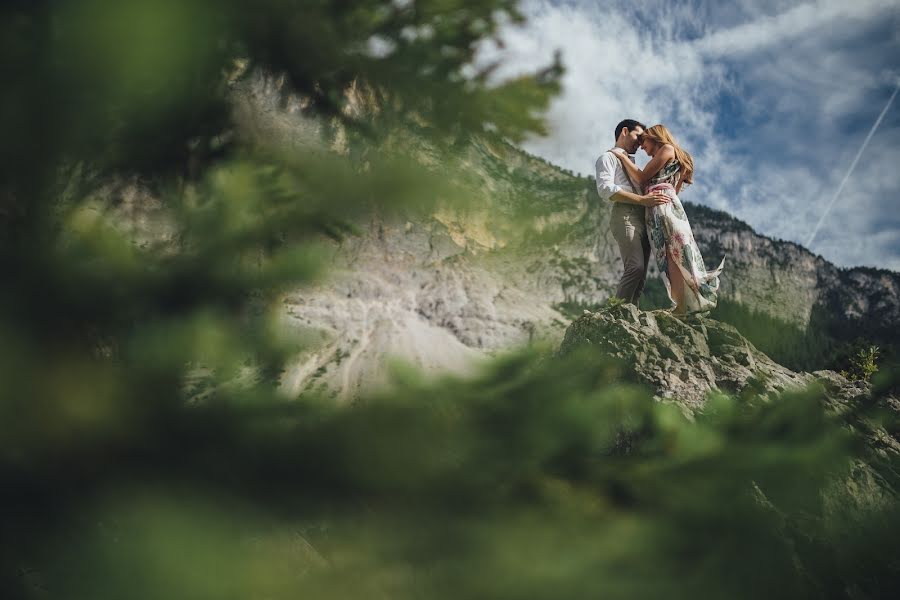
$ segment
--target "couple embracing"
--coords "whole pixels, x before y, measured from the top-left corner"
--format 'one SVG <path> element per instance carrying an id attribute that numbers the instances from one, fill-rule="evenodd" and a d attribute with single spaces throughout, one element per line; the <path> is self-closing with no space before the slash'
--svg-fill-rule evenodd
<path id="1" fill-rule="evenodd" d="M 624 272 L 615 296 L 638 306 L 646 278 L 652 249 L 672 303 L 672 314 L 679 315 L 709 311 L 716 306 L 720 275 L 724 264 L 724 258 L 716 269 L 707 271 L 678 195 L 683 186 L 692 184 L 694 167 L 691 155 L 682 149 L 663 124 L 647 128 L 637 120 L 625 119 L 617 125 L 615 133 L 616 142 L 614 147 L 600 156 L 596 163 L 596 182 L 600 197 L 612 202 L 610 225 L 624 262 Z M 642 170 L 635 164 L 633 156 L 639 146 L 651 159 Z"/>

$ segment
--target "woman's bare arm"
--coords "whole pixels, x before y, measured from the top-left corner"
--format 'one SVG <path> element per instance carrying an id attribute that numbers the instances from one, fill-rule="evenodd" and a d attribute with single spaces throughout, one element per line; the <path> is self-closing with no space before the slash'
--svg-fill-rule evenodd
<path id="1" fill-rule="evenodd" d="M 669 144 L 665 144 L 657 151 L 643 170 L 629 160 L 627 156 L 624 152 L 615 152 L 614 155 L 618 158 L 630 177 L 643 188 L 669 161 L 675 158 L 675 154 L 674 147 Z"/>

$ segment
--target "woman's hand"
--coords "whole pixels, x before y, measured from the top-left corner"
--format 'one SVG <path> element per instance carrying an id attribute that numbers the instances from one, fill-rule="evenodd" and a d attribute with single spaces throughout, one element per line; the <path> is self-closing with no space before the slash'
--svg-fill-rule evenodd
<path id="1" fill-rule="evenodd" d="M 650 208 L 672 202 L 671 199 L 661 190 L 657 189 L 654 192 L 641 196 L 641 204 L 646 207 Z"/>

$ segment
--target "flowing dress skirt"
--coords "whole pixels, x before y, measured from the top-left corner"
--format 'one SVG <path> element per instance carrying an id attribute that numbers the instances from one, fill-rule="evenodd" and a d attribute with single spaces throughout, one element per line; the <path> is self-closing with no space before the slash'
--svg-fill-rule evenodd
<path id="1" fill-rule="evenodd" d="M 665 274 L 664 280 L 670 300 L 674 304 L 667 252 L 673 257 L 673 261 L 681 271 L 683 282 L 682 296 L 686 312 L 691 313 L 708 311 L 716 306 L 720 275 L 724 266 L 724 258 L 716 269 L 708 271 L 695 241 L 686 214 L 673 186 L 668 183 L 658 183 L 649 187 L 645 193 L 660 189 L 672 202 L 648 208 L 646 225 L 658 266 L 661 272 Z"/>

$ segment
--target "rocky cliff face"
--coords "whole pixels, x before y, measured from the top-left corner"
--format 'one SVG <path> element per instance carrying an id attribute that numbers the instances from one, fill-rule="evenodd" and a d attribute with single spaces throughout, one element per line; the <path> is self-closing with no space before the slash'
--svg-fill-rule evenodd
<path id="1" fill-rule="evenodd" d="M 283 387 L 290 396 L 315 388 L 349 400 L 363 387 L 384 381 L 385 363 L 394 357 L 430 370 L 471 371 L 481 358 L 534 340 L 560 340 L 569 322 L 559 306 L 565 303 L 597 306 L 613 294 L 621 271 L 621 260 L 609 229 L 609 207 L 601 204 L 591 179 L 575 177 L 506 143 L 486 138 L 474 140 L 458 154 L 463 188 L 470 196 L 464 207 L 439 207 L 426 217 L 376 217 L 360 225 L 361 234 L 334 244 L 327 282 L 284 295 L 284 326 L 315 341 L 284 375 Z M 771 240 L 724 213 L 688 203 L 687 210 L 697 239 L 709 265 L 727 256 L 722 296 L 805 327 L 818 317 L 874 323 L 890 336 L 900 328 L 900 274 L 870 269 L 842 270 L 795 244 Z M 348 153 L 351 142 L 341 127 L 305 118 L 303 102 L 284 93 L 278 79 L 258 74 L 234 86 L 234 112 L 238 136 L 251 143 L 261 140 L 288 149 L 314 147 L 326 152 Z M 424 165 L 440 164 L 442 152 L 413 130 L 397 142 L 413 150 Z M 749 372 L 761 364 L 771 368 L 778 381 L 791 377 L 748 349 L 732 357 Z M 689 375 L 720 386 L 714 366 L 706 365 Z M 653 316 L 647 327 L 678 329 L 683 325 Z M 684 329 L 689 343 L 709 346 L 710 340 Z M 364 111 L 366 100 L 361 91 L 352 103 L 353 110 Z M 677 372 L 667 385 L 680 390 Z M 730 336 L 720 327 L 714 335 Z"/>
<path id="2" fill-rule="evenodd" d="M 827 315 L 840 319 L 876 322 L 883 328 L 900 334 L 900 274 L 886 270 L 867 268 L 841 269 L 795 243 L 772 239 L 754 232 L 748 225 L 722 212 L 695 205 L 688 205 L 687 209 L 697 241 L 706 256 L 728 255 L 728 267 L 722 279 L 723 296 L 805 327 L 819 315 Z"/>

